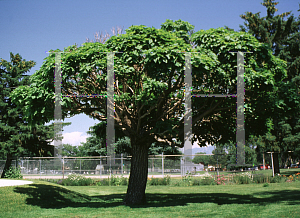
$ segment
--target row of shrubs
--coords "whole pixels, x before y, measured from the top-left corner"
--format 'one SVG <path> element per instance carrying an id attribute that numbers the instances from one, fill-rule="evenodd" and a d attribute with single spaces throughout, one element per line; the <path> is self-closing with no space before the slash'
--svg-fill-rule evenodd
<path id="1" fill-rule="evenodd" d="M 163 178 L 149 178 L 146 185 L 154 185 L 152 186 L 160 185 L 183 186 L 188 186 L 211 185 L 247 184 L 260 183 L 279 183 L 296 181 L 300 181 L 300 175 L 298 179 L 299 173 L 292 175 L 288 177 L 277 175 L 275 177 L 262 175 L 257 175 L 249 173 L 228 177 L 223 176 L 225 175 L 218 176 L 215 178 L 211 176 L 201 177 L 203 178 L 194 177 L 189 174 L 185 176 L 181 179 L 177 179 L 171 180 L 170 175 Z M 65 179 L 57 181 L 58 180 L 47 180 L 45 181 L 54 182 L 66 186 L 123 186 L 121 185 L 128 186 L 128 178 L 122 177 L 124 176 L 118 177 L 112 176 L 106 179 L 98 180 L 87 178 L 81 175 L 75 174 L 71 174 Z"/>

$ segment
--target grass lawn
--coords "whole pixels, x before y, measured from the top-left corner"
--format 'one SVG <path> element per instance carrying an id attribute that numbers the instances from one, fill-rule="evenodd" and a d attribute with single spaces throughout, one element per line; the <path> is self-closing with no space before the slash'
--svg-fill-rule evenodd
<path id="1" fill-rule="evenodd" d="M 178 187 L 170 186 L 147 186 L 146 193 L 148 201 L 147 205 L 133 206 L 125 206 L 121 204 L 127 190 L 127 186 L 73 186 L 65 187 L 51 183 L 37 180 L 33 180 L 34 184 L 12 187 L 0 187 L 0 200 L 1 210 L 0 217 L 97 217 L 194 217 L 286 217 L 300 217 L 300 182 L 284 183 L 272 183 L 267 187 L 263 187 L 263 184 L 231 185 Z"/>

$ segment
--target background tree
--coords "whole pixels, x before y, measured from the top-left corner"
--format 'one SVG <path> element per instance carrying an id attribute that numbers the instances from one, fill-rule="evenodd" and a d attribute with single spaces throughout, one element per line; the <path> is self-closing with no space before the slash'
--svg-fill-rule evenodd
<path id="1" fill-rule="evenodd" d="M 88 156 L 85 151 L 85 150 L 78 148 L 81 146 L 74 146 L 70 144 L 62 144 L 62 156 L 67 157 L 81 157 Z M 82 147 L 83 149 L 83 146 Z"/>
<path id="2" fill-rule="evenodd" d="M 210 165 L 210 156 L 208 155 L 202 155 L 200 156 L 195 156 L 192 160 L 193 163 L 198 164 L 201 162 L 204 163 L 204 166 L 208 166 L 209 163 Z M 197 152 L 199 153 L 195 153 L 198 154 L 206 154 L 206 152 Z"/>
<path id="3" fill-rule="evenodd" d="M 101 52 L 116 51 L 124 51 L 115 55 L 114 59 L 115 83 L 115 119 L 116 139 L 122 138 L 120 132 L 130 138 L 131 165 L 129 183 L 126 196 L 124 200 L 125 204 L 136 204 L 144 202 L 148 171 L 148 152 L 153 143 L 162 143 L 166 146 L 184 146 L 184 129 L 183 105 L 184 95 L 184 73 L 185 55 L 177 51 L 200 51 L 192 56 L 193 76 L 193 85 L 198 89 L 212 90 L 216 93 L 236 86 L 236 69 L 230 66 L 236 66 L 236 55 L 230 54 L 229 51 L 253 51 L 255 54 L 246 58 L 247 66 L 245 72 L 246 90 L 252 90 L 262 94 L 272 88 L 275 83 L 283 79 L 285 75 L 285 63 L 271 54 L 269 48 L 260 43 L 253 36 L 228 31 L 222 28 L 194 33 L 190 39 L 198 45 L 195 49 L 182 38 L 175 33 L 160 29 L 150 28 L 141 25 L 128 27 L 125 34 L 112 37 L 104 43 L 85 43 L 82 47 L 70 46 L 63 50 L 70 52 L 62 54 L 62 94 L 87 94 L 91 93 L 106 94 L 107 62 L 107 55 Z M 45 60 L 42 66 L 31 78 L 32 87 L 20 87 L 14 91 L 13 97 L 15 103 L 24 108 L 27 118 L 31 125 L 41 122 L 47 122 L 54 119 L 53 114 L 54 107 L 53 66 L 55 62 L 55 54 L 51 53 Z M 201 102 L 193 102 L 193 132 L 194 138 L 205 139 L 209 142 L 220 139 L 226 142 L 230 138 L 235 137 L 235 122 L 233 116 L 236 101 L 228 102 L 223 99 L 203 98 Z M 106 132 L 106 119 L 107 114 L 105 98 L 75 98 L 63 97 L 62 102 L 62 117 L 73 116 L 80 113 L 84 113 L 101 121 L 98 126 L 101 131 Z M 251 102 L 251 94 L 248 99 L 249 103 L 247 109 L 252 113 L 247 117 L 250 121 L 255 122 L 253 117 L 260 117 L 260 110 L 255 110 L 259 101 Z M 202 121 L 207 117 L 212 123 Z M 215 41 L 209 41 L 213 34 Z M 216 51 L 217 46 L 222 48 Z M 263 61 L 269 65 L 264 66 Z M 209 78 L 203 82 L 204 77 Z M 99 137 L 106 136 L 102 133 Z M 202 140 L 198 141 L 203 144 Z"/>
<path id="4" fill-rule="evenodd" d="M 219 168 L 224 168 L 226 167 L 228 163 L 227 162 L 227 158 L 228 156 L 226 152 L 225 153 L 225 148 L 220 146 L 216 146 L 214 150 L 213 149 L 212 154 L 214 155 L 210 156 L 209 164 L 212 165 L 213 165 Z"/>
<path id="5" fill-rule="evenodd" d="M 0 153 L 6 160 L 3 172 L 0 178 L 4 177 L 6 170 L 8 170 L 11 165 L 13 159 L 26 156 L 53 156 L 53 146 L 49 144 L 54 140 L 53 125 L 46 126 L 42 125 L 39 125 L 32 129 L 30 127 L 23 117 L 23 109 L 17 109 L 16 105 L 11 101 L 10 94 L 14 89 L 20 86 L 30 85 L 29 76 L 24 74 L 27 72 L 35 65 L 35 61 L 27 61 L 20 56 L 22 55 L 10 53 L 11 62 L 1 59 L 0 64 L 0 118 L 1 116 L 0 125 Z"/>
<path id="6" fill-rule="evenodd" d="M 245 164 L 257 165 L 261 163 L 262 163 L 262 153 L 260 150 L 257 152 L 256 148 L 261 148 L 255 144 L 256 143 L 251 141 L 251 136 L 250 139 L 247 140 L 245 146 Z M 230 164 L 236 164 L 236 143 L 232 142 L 230 142 L 223 145 L 221 145 L 219 146 L 225 148 L 227 155 L 227 165 Z M 258 158 L 261 157 L 261 159 Z"/>
<path id="7" fill-rule="evenodd" d="M 87 142 L 82 144 L 87 151 L 95 151 L 94 156 L 99 155 L 106 156 L 106 130 L 104 127 L 107 123 L 99 123 L 94 126 L 90 127 L 90 131 L 86 132 L 92 136 L 87 138 Z M 114 144 L 116 154 L 122 154 L 122 153 L 126 156 L 131 156 L 131 142 L 129 137 L 125 135 L 123 131 L 116 129 L 117 140 Z M 182 154 L 178 149 L 178 148 L 175 144 L 171 146 L 163 143 L 153 142 L 149 148 L 148 155 L 160 155 L 163 151 L 164 155 L 178 155 Z M 179 160 L 181 157 L 172 156 L 170 157 L 166 157 L 166 159 Z M 180 143 L 177 144 L 180 145 Z"/>
<path id="8" fill-rule="evenodd" d="M 242 32 L 248 32 L 257 38 L 260 42 L 265 43 L 272 49 L 274 55 L 287 62 L 287 77 L 282 83 L 278 84 L 278 88 L 274 89 L 271 93 L 271 97 L 265 100 L 268 102 L 268 113 L 272 113 L 272 119 L 267 121 L 273 126 L 271 131 L 266 135 L 262 136 L 263 143 L 267 144 L 263 150 L 266 151 L 274 151 L 274 167 L 275 173 L 280 173 L 279 166 L 279 159 L 281 158 L 282 164 L 288 156 L 287 150 L 293 151 L 295 155 L 299 149 L 299 122 L 300 116 L 299 103 L 300 97 L 299 93 L 300 77 L 299 73 L 300 65 L 300 18 L 296 19 L 293 14 L 290 17 L 291 12 L 287 12 L 274 16 L 275 12 L 279 10 L 274 7 L 279 3 L 272 0 L 265 0 L 261 4 L 267 8 L 267 16 L 260 18 L 260 12 L 255 14 L 248 12 L 240 17 L 245 20 L 245 27 L 241 25 L 240 26 Z M 283 131 L 290 131 L 286 135 Z M 287 20 L 282 19 L 287 16 Z M 280 158 L 278 156 L 280 151 Z"/>

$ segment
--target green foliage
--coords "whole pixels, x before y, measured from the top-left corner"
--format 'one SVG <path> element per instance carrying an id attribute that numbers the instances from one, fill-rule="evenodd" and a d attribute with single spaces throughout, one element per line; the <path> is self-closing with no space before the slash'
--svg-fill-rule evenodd
<path id="1" fill-rule="evenodd" d="M 198 164 L 201 162 L 205 164 L 203 165 L 206 166 L 210 163 L 210 156 L 206 155 L 203 155 L 199 156 L 195 156 L 192 160 L 193 163 Z M 200 153 L 195 153 L 198 154 L 207 154 L 204 152 L 198 152 Z"/>
<path id="2" fill-rule="evenodd" d="M 193 184 L 192 177 L 191 173 L 186 173 L 188 174 L 183 177 L 182 178 L 183 183 L 187 185 L 188 186 L 194 185 Z"/>
<path id="3" fill-rule="evenodd" d="M 180 179 L 182 180 L 175 180 L 170 182 L 171 185 L 176 186 L 191 186 L 208 185 L 216 185 L 217 183 L 212 176 L 205 176 L 201 178 L 197 177 L 193 177 L 190 173 L 186 173 L 188 174 L 184 176 Z"/>
<path id="4" fill-rule="evenodd" d="M 269 187 L 269 183 L 265 183 L 264 182 L 263 187 Z"/>
<path id="5" fill-rule="evenodd" d="M 10 53 L 10 62 L 2 59 L 0 61 L 0 140 L 0 156 L 6 159 L 5 170 L 9 168 L 11 164 L 11 160 L 16 157 L 25 156 L 53 156 L 54 150 L 53 146 L 49 144 L 55 139 L 53 123 L 47 126 L 38 122 L 33 126 L 28 125 L 25 118 L 25 112 L 23 107 L 19 108 L 12 101 L 11 96 L 13 91 L 18 88 L 29 89 L 31 84 L 30 81 L 31 76 L 25 74 L 35 65 L 35 61 L 27 61 L 20 56 L 22 55 Z M 68 124 L 63 123 L 62 126 L 69 125 Z M 41 96 L 40 92 L 39 96 Z"/>
<path id="6" fill-rule="evenodd" d="M 216 183 L 212 177 L 205 177 L 201 180 L 199 181 L 201 181 L 200 184 L 203 185 L 216 185 Z"/>
<path id="7" fill-rule="evenodd" d="M 128 178 L 126 178 L 122 176 L 120 177 L 112 175 L 109 179 L 110 182 L 110 186 L 117 186 L 124 185 L 128 185 Z"/>
<path id="8" fill-rule="evenodd" d="M 246 128 L 246 134 L 257 134 L 266 132 L 266 127 L 261 129 L 261 125 L 270 114 L 264 111 L 267 104 L 266 97 L 270 97 L 267 92 L 273 91 L 274 87 L 286 77 L 286 62 L 274 57 L 270 47 L 261 43 L 249 34 L 236 32 L 223 28 L 201 30 L 192 34 L 193 26 L 186 22 L 180 20 L 175 22 L 167 20 L 160 30 L 142 25 L 129 27 L 124 34 L 113 36 L 104 43 L 84 43 L 81 47 L 73 46 L 65 47 L 61 57 L 62 85 L 62 95 L 90 93 L 96 93 L 102 95 L 107 95 L 107 81 L 108 69 L 106 52 L 116 51 L 121 53 L 114 54 L 115 90 L 115 119 L 116 141 L 126 136 L 130 138 L 132 150 L 137 151 L 135 155 L 146 155 L 153 143 L 158 143 L 154 146 L 169 147 L 184 146 L 184 106 L 183 101 L 185 82 L 184 84 L 185 54 L 181 51 L 192 52 L 191 61 L 193 69 L 193 89 L 206 93 L 209 91 L 216 94 L 225 93 L 235 93 L 236 88 L 237 56 L 229 51 L 248 51 L 253 53 L 245 56 L 245 92 L 249 93 L 245 100 L 247 117 Z M 192 116 L 193 120 L 192 143 L 198 140 L 200 145 L 219 143 L 225 143 L 236 138 L 235 118 L 236 110 L 236 102 L 233 98 L 226 100 L 218 98 L 192 98 Z M 37 123 L 46 123 L 53 120 L 54 94 L 53 80 L 55 59 L 55 52 L 61 51 L 57 49 L 46 58 L 41 68 L 30 77 L 31 87 L 18 87 L 11 95 L 12 100 L 18 107 L 23 109 L 26 120 L 31 126 Z M 106 136 L 107 104 L 106 98 L 86 98 L 79 101 L 75 98 L 63 97 L 62 102 L 62 118 L 82 113 L 86 114 L 102 122 L 98 126 L 97 136 L 103 140 L 96 144 L 100 147 L 90 149 L 96 152 L 103 151 Z M 133 195 L 143 195 L 143 192 L 137 192 L 129 190 L 128 194 L 133 201 Z M 132 169 L 147 169 L 137 161 Z M 141 181 L 130 180 L 136 185 Z M 138 173 L 138 170 L 130 173 Z"/>
<path id="9" fill-rule="evenodd" d="M 120 177 L 112 175 L 112 176 L 106 179 L 100 180 L 95 182 L 97 183 L 94 183 L 98 186 L 127 186 L 128 184 L 128 178 L 122 176 Z"/>
<path id="10" fill-rule="evenodd" d="M 23 177 L 22 173 L 21 175 L 21 170 L 18 166 L 17 168 L 12 166 L 9 169 L 4 172 L 4 178 L 22 179 Z"/>
<path id="11" fill-rule="evenodd" d="M 270 176 L 262 175 L 253 175 L 253 183 L 263 183 L 270 182 Z"/>
<path id="12" fill-rule="evenodd" d="M 161 25 L 161 29 L 171 32 L 173 32 L 179 37 L 184 39 L 187 43 L 191 43 L 190 35 L 193 33 L 194 27 L 194 26 L 185 21 L 181 21 L 180 19 L 176 21 L 171 20 L 167 19 L 166 22 Z"/>
<path id="13" fill-rule="evenodd" d="M 252 174 L 248 172 L 236 175 L 221 175 L 214 177 L 210 175 L 207 175 L 199 177 L 192 176 L 190 173 L 180 179 L 171 179 L 170 176 L 166 176 L 163 178 L 149 178 L 146 185 L 153 186 L 191 186 L 223 185 L 240 184 L 257 184 L 280 183 L 296 181 L 300 181 L 300 173 L 293 174 L 288 177 L 279 175 L 273 177 L 268 175 L 260 174 Z M 67 177 L 69 178 L 63 180 L 53 179 L 41 179 L 42 181 L 46 181 L 67 186 L 128 186 L 128 178 L 121 176 L 120 177 L 112 175 L 111 177 L 100 180 L 90 179 L 77 174 L 73 174 Z"/>
<path id="14" fill-rule="evenodd" d="M 287 180 L 283 177 L 276 175 L 270 179 L 270 183 L 281 183 L 286 181 Z"/>
<path id="15" fill-rule="evenodd" d="M 126 30 L 126 34 L 111 37 L 105 44 L 97 43 L 85 43 L 82 47 L 72 46 L 64 49 L 70 52 L 62 55 L 63 88 L 62 92 L 68 94 L 65 85 L 74 85 L 70 79 L 75 79 L 75 69 L 78 69 L 78 85 L 84 85 L 82 92 L 106 94 L 105 86 L 106 82 L 106 54 L 100 53 L 107 50 L 124 51 L 123 55 L 115 54 L 115 71 L 121 93 L 115 100 L 117 106 L 126 99 L 124 106 L 128 107 L 132 105 L 135 111 L 138 106 L 138 101 L 140 106 L 148 104 L 151 108 L 159 101 L 161 93 L 170 100 L 171 105 L 162 108 L 172 108 L 177 101 L 174 95 L 175 91 L 167 91 L 171 87 L 167 84 L 178 81 L 177 95 L 183 94 L 183 83 L 182 79 L 184 62 L 184 54 L 175 52 L 179 50 L 191 50 L 191 46 L 187 44 L 175 33 L 184 25 L 183 31 L 190 31 L 192 27 L 181 21 L 172 23 L 168 21 L 164 25 L 168 31 L 163 29 L 148 28 L 144 26 L 133 26 Z M 278 67 L 276 80 L 280 81 L 284 72 L 283 62 L 274 58 L 269 54 L 268 49 L 248 34 L 241 34 L 220 28 L 215 30 L 201 31 L 193 34 L 191 40 L 197 44 L 195 51 L 201 51 L 201 53 L 192 55 L 193 73 L 193 87 L 198 90 L 204 82 L 194 78 L 202 78 L 214 72 L 214 76 L 209 78 L 206 84 L 216 93 L 226 90 L 227 86 L 233 90 L 236 85 L 236 70 L 230 66 L 236 66 L 236 57 L 227 51 L 238 50 L 255 51 L 254 56 L 246 56 L 246 62 L 249 61 L 245 73 L 246 87 L 257 94 L 268 89 L 274 84 L 272 74 L 276 72 L 274 66 Z M 46 59 L 40 70 L 31 77 L 32 86 L 27 88 L 21 87 L 15 90 L 12 96 L 17 105 L 23 107 L 30 123 L 38 120 L 42 122 L 48 122 L 54 118 L 50 116 L 50 107 L 45 107 L 45 103 L 53 102 L 53 84 L 49 82 L 52 78 L 55 55 L 51 53 Z M 225 121 L 221 125 L 214 119 L 211 123 L 209 129 L 215 129 L 208 134 L 203 134 L 209 127 L 204 122 L 200 131 L 200 121 L 193 127 L 194 135 L 198 137 L 203 136 L 203 141 L 212 142 L 216 141 L 213 135 L 220 135 L 221 129 L 233 130 L 228 134 L 224 134 L 222 140 L 226 141 L 230 138 L 235 138 L 233 125 L 229 124 L 235 112 L 234 101 L 223 105 L 224 107 L 233 106 L 230 112 L 223 110 L 218 118 Z M 167 134 L 176 135 L 180 129 L 172 127 L 181 126 L 178 117 L 183 111 L 183 107 L 177 107 L 178 116 L 170 119 L 157 119 L 157 115 L 163 112 L 152 109 L 149 112 L 146 106 L 140 110 L 140 114 L 147 114 L 142 121 L 144 131 L 152 126 L 151 132 L 160 133 L 167 130 Z M 77 106 L 71 98 L 62 98 L 63 110 L 62 116 L 66 117 L 69 110 L 72 115 L 78 114 L 80 110 L 71 110 Z M 97 76 L 97 86 L 82 83 L 94 70 L 103 72 Z M 105 114 L 104 110 L 100 109 L 94 110 L 87 107 L 80 111 L 96 118 L 100 118 L 99 114 Z M 209 111 L 214 112 L 207 108 L 200 109 L 201 102 L 193 102 L 195 107 L 193 111 L 199 111 L 193 116 L 197 117 Z M 106 102 L 102 99 L 89 99 L 89 104 L 101 109 Z M 209 98 L 203 99 L 193 97 L 192 101 L 203 101 L 204 105 L 210 105 L 219 102 L 219 100 Z M 261 64 L 262 60 L 270 62 L 267 68 Z M 126 130 L 120 138 L 129 134 L 130 130 L 126 126 Z M 143 70 L 138 70 L 137 64 L 145 66 Z M 261 87 L 262 80 L 270 85 Z M 177 142 L 182 141 L 180 132 Z M 215 117 L 211 112 L 208 119 Z M 127 82 L 126 88 L 121 81 Z M 234 45 L 239 41 L 243 45 Z M 43 113 L 37 113 L 37 111 L 46 111 Z M 264 55 L 265 59 L 257 56 Z M 40 103 L 30 104 L 34 101 Z M 145 56 L 138 54 L 143 52 Z M 162 131 L 161 125 L 165 125 Z M 139 116 L 134 116 L 136 120 Z M 259 70 L 264 69 L 263 73 Z M 117 131 L 121 130 L 118 126 Z M 51 112 L 53 113 L 53 104 Z M 104 139 L 101 143 L 105 143 Z"/>
<path id="16" fill-rule="evenodd" d="M 162 178 L 153 178 L 153 177 L 149 179 L 147 184 L 151 186 L 164 185 L 169 185 L 170 183 L 170 176 L 167 175 L 166 177 Z"/>
<path id="17" fill-rule="evenodd" d="M 273 86 L 284 79 L 286 75 L 285 69 L 286 63 L 278 58 L 275 58 L 271 55 L 272 51 L 268 46 L 261 44 L 249 34 L 243 33 L 239 33 L 221 28 L 218 29 L 202 30 L 193 34 L 192 38 L 196 42 L 198 50 L 205 49 L 210 49 L 215 55 L 215 62 L 220 68 L 214 72 L 213 78 L 208 74 L 202 72 L 198 74 L 197 70 L 192 69 L 194 78 L 201 78 L 205 75 L 207 79 L 206 81 L 210 88 L 209 92 L 218 94 L 225 93 L 236 93 L 236 64 L 237 58 L 236 54 L 229 53 L 229 51 L 251 51 L 254 53 L 245 55 L 245 90 L 249 89 L 245 103 L 245 116 L 246 140 L 251 134 L 258 135 L 266 132 L 266 128 L 261 125 L 270 114 L 265 113 L 265 109 L 268 105 L 266 99 Z M 200 133 L 197 138 L 203 145 L 207 142 L 216 142 L 216 138 L 211 135 L 217 135 L 224 129 L 229 130 L 227 134 L 222 134 L 222 138 L 219 143 L 223 144 L 229 141 L 234 141 L 236 136 L 234 131 L 235 127 L 235 123 L 233 119 L 236 107 L 236 102 L 229 99 L 221 105 L 229 110 L 220 111 L 220 114 L 216 115 L 207 116 L 207 122 L 201 122 L 201 124 L 193 126 L 193 132 Z M 218 99 L 202 98 L 192 98 L 193 111 L 201 112 L 201 108 L 205 105 L 210 105 L 217 104 Z M 195 80 L 193 82 L 193 89 L 208 92 L 201 87 L 202 80 Z M 261 112 L 259 116 L 255 116 L 257 111 Z M 268 68 L 264 68 L 266 63 L 268 63 Z M 203 129 L 206 129 L 207 135 Z"/>
<path id="18" fill-rule="evenodd" d="M 227 159 L 228 159 L 226 151 L 225 153 L 225 148 L 220 146 L 216 146 L 216 148 L 211 152 L 215 155 L 211 156 L 210 160 L 210 164 L 213 165 L 217 165 L 218 162 L 219 167 L 225 168 L 227 165 Z"/>
<path id="19" fill-rule="evenodd" d="M 300 113 L 300 97 L 299 93 L 300 63 L 300 53 L 299 44 L 300 36 L 299 32 L 300 28 L 300 19 L 295 17 L 289 12 L 282 13 L 275 16 L 275 12 L 279 10 L 275 6 L 279 3 L 272 0 L 265 0 L 261 4 L 267 8 L 267 17 L 260 17 L 259 13 L 248 12 L 240 17 L 245 20 L 245 26 L 240 25 L 242 32 L 247 32 L 254 36 L 259 42 L 264 43 L 271 48 L 273 54 L 286 62 L 287 77 L 282 82 L 278 83 L 274 89 L 266 99 L 266 107 L 271 118 L 264 120 L 268 129 L 267 133 L 263 134 L 257 138 L 260 142 L 260 151 L 280 151 L 281 162 L 283 167 L 290 155 L 286 151 L 294 151 L 291 158 L 295 158 L 300 154 L 298 149 L 300 129 L 299 127 Z M 279 172 L 279 162 L 275 162 L 274 165 L 275 172 Z"/>
<path id="20" fill-rule="evenodd" d="M 85 177 L 81 175 L 77 174 L 72 174 L 70 175 L 69 175 L 67 179 L 62 180 L 62 185 L 67 186 L 86 186 L 93 185 L 94 183 L 93 179 Z"/>
<path id="21" fill-rule="evenodd" d="M 233 178 L 233 182 L 236 184 L 249 184 L 253 182 L 253 175 L 252 177 L 251 173 L 247 172 L 248 173 L 243 173 L 240 175 L 234 176 Z"/>

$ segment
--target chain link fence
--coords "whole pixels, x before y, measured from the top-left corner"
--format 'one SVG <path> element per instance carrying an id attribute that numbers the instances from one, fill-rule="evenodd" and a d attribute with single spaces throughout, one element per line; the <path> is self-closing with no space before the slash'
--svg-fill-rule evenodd
<path id="1" fill-rule="evenodd" d="M 19 166 L 22 174 L 24 178 L 63 178 L 71 174 L 81 174 L 90 177 L 105 177 L 113 175 L 117 175 L 129 176 L 131 164 L 130 157 L 123 157 L 123 155 L 116 155 L 110 162 L 110 157 L 105 156 L 85 157 L 67 157 L 55 158 L 47 157 L 43 158 L 39 157 L 27 157 L 18 159 L 17 164 L 15 159 L 12 162 L 12 166 Z M 205 166 L 202 164 L 197 164 L 185 159 L 184 155 L 163 155 L 149 156 L 148 161 L 148 176 L 163 176 L 167 175 L 180 176 L 185 176 L 188 172 L 194 175 L 201 174 L 208 171 L 214 171 L 214 172 L 227 170 L 226 168 L 216 167 L 216 165 L 211 165 Z M 2 173 L 5 164 L 5 160 L 0 160 L 0 173 Z"/>

